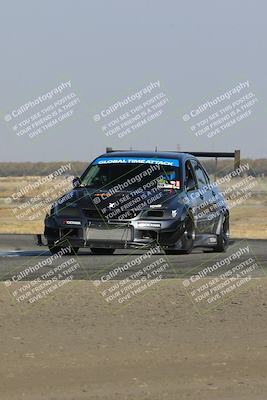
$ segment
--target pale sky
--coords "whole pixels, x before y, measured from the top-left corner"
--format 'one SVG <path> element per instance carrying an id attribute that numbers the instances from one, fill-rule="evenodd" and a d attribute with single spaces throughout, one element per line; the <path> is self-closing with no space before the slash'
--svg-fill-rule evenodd
<path id="1" fill-rule="evenodd" d="M 254 158 L 267 157 L 266 142 L 266 108 L 267 88 L 266 69 L 267 5 L 266 1 L 228 0 L 221 2 L 214 0 L 191 1 L 125 0 L 47 0 L 43 2 L 35 0 L 11 1 L 1 3 L 0 35 L 1 39 L 1 79 L 0 118 L 1 140 L 0 161 L 39 161 L 76 160 L 88 161 L 105 151 L 106 146 L 122 149 L 130 148 L 152 150 L 157 146 L 159 150 L 176 150 L 179 143 L 181 150 L 231 151 L 241 148 L 241 156 Z M 12 128 L 12 122 L 6 122 L 3 117 L 28 102 L 50 91 L 61 83 L 71 80 L 71 88 L 80 101 L 71 117 L 33 138 L 24 135 L 19 137 Z M 151 82 L 160 81 L 160 90 L 155 89 L 148 98 L 161 92 L 168 98 L 168 103 L 164 105 L 162 115 L 122 138 L 114 136 L 107 137 L 101 128 L 101 123 L 94 121 L 92 117 L 116 102 L 143 89 Z M 248 117 L 211 138 L 204 135 L 196 137 L 190 128 L 191 124 L 182 120 L 183 115 L 212 99 L 225 93 L 244 81 L 249 81 L 249 89 L 243 89 L 233 100 L 252 91 L 257 99 Z M 202 117 L 207 117 L 231 101 L 224 101 Z M 49 101 L 35 108 L 29 116 L 49 105 Z M 140 100 L 132 101 L 131 106 L 139 106 Z M 127 107 L 115 115 L 118 116 L 128 110 Z"/>

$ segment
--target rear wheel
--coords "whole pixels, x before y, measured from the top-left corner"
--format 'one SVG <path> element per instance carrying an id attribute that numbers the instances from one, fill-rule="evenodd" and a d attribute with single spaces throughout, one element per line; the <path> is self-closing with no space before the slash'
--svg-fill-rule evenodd
<path id="1" fill-rule="evenodd" d="M 90 248 L 93 254 L 100 255 L 112 255 L 114 253 L 115 249 L 107 248 Z"/>
<path id="2" fill-rule="evenodd" d="M 195 225 L 193 217 L 193 216 L 190 212 L 185 219 L 185 230 L 181 239 L 181 249 L 178 250 L 174 249 L 166 249 L 165 252 L 167 255 L 184 254 L 190 254 L 192 251 L 194 246 L 195 234 Z"/>
<path id="3" fill-rule="evenodd" d="M 61 249 L 62 248 L 51 245 L 48 244 L 49 249 L 50 251 L 53 255 L 58 253 Z"/>
<path id="4" fill-rule="evenodd" d="M 224 215 L 224 220 L 221 226 L 220 234 L 218 235 L 217 236 L 217 244 L 213 249 L 214 252 L 225 252 L 229 244 L 229 215 Z"/>

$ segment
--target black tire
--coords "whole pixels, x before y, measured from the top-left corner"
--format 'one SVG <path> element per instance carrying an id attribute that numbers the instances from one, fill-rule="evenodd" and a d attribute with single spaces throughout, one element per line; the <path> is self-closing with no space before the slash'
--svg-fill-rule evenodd
<path id="1" fill-rule="evenodd" d="M 48 243 L 48 245 L 49 249 L 52 254 L 53 255 L 57 254 L 59 251 L 63 249 L 63 247 L 59 246 L 54 246 L 54 244 L 52 243 Z M 79 250 L 79 247 L 72 247 L 70 252 L 68 253 L 63 254 L 65 255 L 69 255 L 67 254 L 73 255 L 77 254 Z"/>
<path id="2" fill-rule="evenodd" d="M 195 234 L 195 225 L 193 215 L 190 213 L 186 216 L 185 221 L 185 230 L 181 239 L 181 249 L 178 250 L 174 249 L 166 249 L 165 252 L 167 255 L 184 254 L 190 254 L 192 251 L 194 246 Z"/>
<path id="3" fill-rule="evenodd" d="M 91 252 L 96 255 L 112 255 L 114 253 L 115 249 L 107 248 L 90 248 Z"/>
<path id="4" fill-rule="evenodd" d="M 71 250 L 70 254 L 72 255 L 76 255 L 78 252 L 79 251 L 79 247 L 72 247 Z"/>
<path id="5" fill-rule="evenodd" d="M 224 220 L 221 226 L 220 234 L 218 235 L 217 236 L 217 244 L 213 249 L 214 252 L 225 252 L 227 249 L 229 245 L 229 215 L 224 215 Z"/>
<path id="6" fill-rule="evenodd" d="M 61 249 L 61 247 L 55 246 L 53 244 L 51 245 L 48 244 L 49 249 L 52 255 L 54 255 L 58 253 Z"/>

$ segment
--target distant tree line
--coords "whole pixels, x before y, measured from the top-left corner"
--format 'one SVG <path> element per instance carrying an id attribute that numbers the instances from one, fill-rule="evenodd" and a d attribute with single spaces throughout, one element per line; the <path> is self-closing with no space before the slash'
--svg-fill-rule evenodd
<path id="1" fill-rule="evenodd" d="M 60 162 L 34 162 L 36 163 L 28 162 L 0 162 L 0 177 L 17 176 L 43 176 L 48 175 L 59 169 L 62 165 L 66 165 L 68 161 L 64 161 Z M 221 176 L 233 170 L 234 166 L 234 160 L 218 160 L 217 167 L 217 171 L 215 160 L 211 159 L 202 161 L 209 174 L 217 174 L 217 176 Z M 258 159 L 254 160 L 248 159 L 242 159 L 241 163 L 248 163 L 250 166 L 249 174 L 254 174 L 257 176 L 267 176 L 267 159 Z M 71 169 L 68 174 L 79 176 L 85 170 L 89 163 L 89 162 L 72 161 L 71 163 Z"/>
<path id="2" fill-rule="evenodd" d="M 216 166 L 216 162 L 212 159 L 208 159 L 210 160 L 206 160 L 202 161 L 202 163 L 205 167 L 208 173 L 213 175 L 216 173 L 217 176 L 222 176 L 234 170 L 234 161 L 232 158 L 230 161 L 227 159 L 222 160 L 218 160 L 217 167 Z M 241 165 L 244 164 L 248 163 L 250 168 L 248 173 L 249 175 L 260 176 L 267 176 L 267 159 L 258 159 L 254 160 L 250 159 L 242 159 L 241 161 Z"/>
<path id="3" fill-rule="evenodd" d="M 71 169 L 66 173 L 73 175 L 80 175 L 85 169 L 88 165 L 88 162 L 83 162 L 75 161 L 73 162 L 64 161 L 60 162 L 38 162 L 34 163 L 30 162 L 0 162 L 0 177 L 15 176 L 45 176 L 57 171 L 60 167 L 65 165 L 69 163 L 71 164 Z"/>

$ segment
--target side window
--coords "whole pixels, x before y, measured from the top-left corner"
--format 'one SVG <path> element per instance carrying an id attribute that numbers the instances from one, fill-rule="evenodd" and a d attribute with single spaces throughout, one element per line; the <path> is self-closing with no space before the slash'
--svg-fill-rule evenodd
<path id="1" fill-rule="evenodd" d="M 202 187 L 208 184 L 209 183 L 208 179 L 201 166 L 198 162 L 194 160 L 192 163 L 196 177 L 198 182 L 198 186 L 201 187 Z"/>
<path id="2" fill-rule="evenodd" d="M 193 190 L 197 188 L 197 183 L 193 170 L 193 168 L 190 161 L 188 159 L 185 164 L 185 183 L 184 185 L 187 190 Z"/>
<path id="3" fill-rule="evenodd" d="M 203 171 L 206 178 L 207 183 L 210 183 L 210 179 L 208 174 L 205 169 Z"/>

